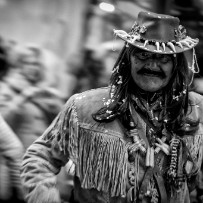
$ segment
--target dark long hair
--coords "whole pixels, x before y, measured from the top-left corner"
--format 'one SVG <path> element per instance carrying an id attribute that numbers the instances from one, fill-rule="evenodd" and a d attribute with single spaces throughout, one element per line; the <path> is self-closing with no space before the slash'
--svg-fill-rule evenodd
<path id="1" fill-rule="evenodd" d="M 123 123 L 129 123 L 129 104 L 131 101 L 131 96 L 136 90 L 136 85 L 133 80 L 131 76 L 131 64 L 129 58 L 130 54 L 137 49 L 132 46 L 124 46 L 120 53 L 118 58 L 113 68 L 113 72 L 110 81 L 110 88 L 109 103 L 104 107 L 98 110 L 92 117 L 97 121 L 108 122 L 118 118 L 122 119 Z M 181 130 L 185 123 L 189 123 L 195 130 L 198 125 L 199 121 L 193 121 L 186 119 L 186 114 L 187 114 L 190 102 L 188 97 L 189 87 L 192 77 L 191 72 L 188 68 L 186 59 L 183 53 L 180 53 L 173 57 L 174 64 L 174 68 L 172 76 L 167 86 L 163 89 L 162 94 L 164 98 L 164 104 L 165 114 L 162 119 L 168 119 L 167 126 L 170 129 L 176 129 L 177 132 Z M 118 85 L 118 81 L 122 78 L 122 84 Z"/>

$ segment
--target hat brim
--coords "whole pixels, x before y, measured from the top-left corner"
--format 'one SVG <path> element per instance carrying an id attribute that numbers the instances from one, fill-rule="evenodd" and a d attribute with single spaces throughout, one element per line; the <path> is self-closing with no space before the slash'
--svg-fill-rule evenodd
<path id="1" fill-rule="evenodd" d="M 157 50 L 157 46 L 155 44 L 151 44 L 149 43 L 145 45 L 144 42 L 140 41 L 137 41 L 137 40 L 133 42 L 128 37 L 124 37 L 118 34 L 117 35 L 117 36 L 129 44 L 130 44 L 138 48 L 142 49 L 146 51 L 162 54 L 172 54 L 181 53 L 189 50 L 193 48 L 198 44 L 199 40 L 200 39 L 195 39 L 196 41 L 196 43 L 191 44 L 189 47 L 183 44 L 181 48 L 180 46 L 175 44 L 173 50 L 171 47 L 167 46 L 163 47 L 164 46 L 159 46 Z"/>

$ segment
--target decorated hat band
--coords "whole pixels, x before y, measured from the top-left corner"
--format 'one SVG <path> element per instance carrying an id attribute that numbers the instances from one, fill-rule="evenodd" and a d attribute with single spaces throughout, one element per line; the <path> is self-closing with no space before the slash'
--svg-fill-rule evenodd
<path id="1" fill-rule="evenodd" d="M 143 11 L 138 14 L 138 18 L 132 27 L 130 33 L 128 33 L 123 30 L 114 30 L 114 34 L 123 40 L 132 45 L 139 48 L 152 52 L 166 54 L 171 54 L 184 52 L 195 47 L 199 41 L 198 39 L 194 39 L 188 36 L 186 30 L 183 26 L 179 24 L 179 18 L 167 15 L 158 14 L 150 12 L 143 12 Z"/>

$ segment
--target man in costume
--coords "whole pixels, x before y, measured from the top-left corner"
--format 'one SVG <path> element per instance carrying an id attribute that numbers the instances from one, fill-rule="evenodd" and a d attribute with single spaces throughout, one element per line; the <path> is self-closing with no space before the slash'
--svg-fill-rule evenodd
<path id="1" fill-rule="evenodd" d="M 198 43 L 198 39 L 193 39 L 187 35 L 185 28 L 179 24 L 179 18 L 147 12 L 140 12 L 137 20 L 129 33 L 122 30 L 114 30 L 115 34 L 126 42 L 114 66 L 109 87 L 97 89 L 74 95 L 69 99 L 63 109 L 43 135 L 30 146 L 24 157 L 21 176 L 28 203 L 57 203 L 61 201 L 56 185 L 56 175 L 69 159 L 73 161 L 75 165 L 74 190 L 74 202 L 81 203 L 129 203 L 133 202 L 152 203 L 190 203 L 189 192 L 194 188 L 196 176 L 201 165 L 202 157 L 203 127 L 202 123 L 203 97 L 189 90 L 192 82 L 194 73 L 199 72 L 194 48 Z"/>

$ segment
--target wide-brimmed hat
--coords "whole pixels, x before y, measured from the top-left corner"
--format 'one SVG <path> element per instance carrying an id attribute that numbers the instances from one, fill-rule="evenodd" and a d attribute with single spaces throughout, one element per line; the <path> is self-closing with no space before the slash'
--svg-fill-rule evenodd
<path id="1" fill-rule="evenodd" d="M 116 35 L 128 43 L 136 47 L 152 52 L 164 54 L 171 54 L 184 52 L 193 48 L 197 45 L 199 41 L 198 39 L 194 39 L 188 36 L 186 30 L 183 26 L 179 24 L 180 22 L 179 18 L 168 15 L 157 14 L 151 12 L 141 11 L 138 15 L 137 20 L 132 27 L 131 31 L 128 33 L 123 30 L 114 30 L 115 35 Z"/>

